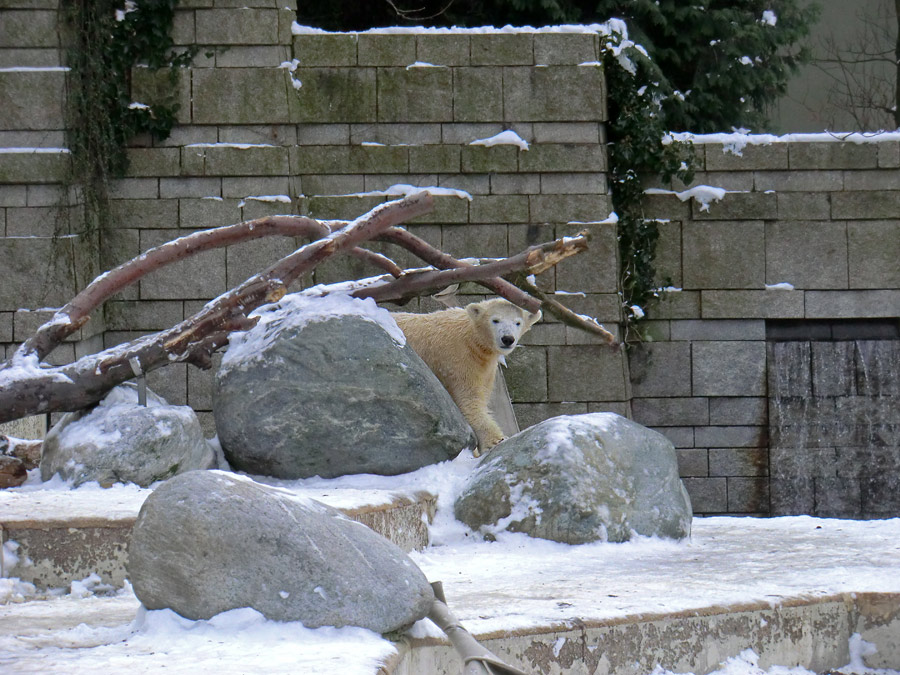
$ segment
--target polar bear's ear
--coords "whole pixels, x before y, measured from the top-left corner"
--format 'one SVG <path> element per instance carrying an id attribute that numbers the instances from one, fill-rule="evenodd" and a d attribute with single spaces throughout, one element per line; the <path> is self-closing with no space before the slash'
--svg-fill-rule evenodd
<path id="1" fill-rule="evenodd" d="M 539 310 L 532 314 L 527 315 L 527 323 L 528 327 L 536 323 L 541 320 L 542 316 L 541 310 Z"/>
<path id="2" fill-rule="evenodd" d="M 479 303 L 472 303 L 466 306 L 466 311 L 470 318 L 474 320 L 478 318 L 481 314 L 483 310 Z"/>

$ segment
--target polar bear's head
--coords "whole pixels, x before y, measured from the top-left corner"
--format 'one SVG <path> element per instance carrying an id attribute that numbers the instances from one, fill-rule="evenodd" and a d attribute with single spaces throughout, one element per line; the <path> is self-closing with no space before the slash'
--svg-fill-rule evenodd
<path id="1" fill-rule="evenodd" d="M 466 312 L 476 328 L 477 334 L 485 346 L 502 355 L 506 355 L 513 351 L 522 335 L 535 323 L 540 320 L 542 315 L 540 311 L 531 314 L 506 300 L 501 298 L 497 298 L 470 304 L 466 308 Z"/>

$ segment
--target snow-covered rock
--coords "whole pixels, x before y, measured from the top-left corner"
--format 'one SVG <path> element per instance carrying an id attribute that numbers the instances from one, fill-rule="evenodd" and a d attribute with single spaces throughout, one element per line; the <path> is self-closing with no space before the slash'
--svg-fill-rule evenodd
<path id="1" fill-rule="evenodd" d="M 48 433 L 44 442 L 40 465 L 41 477 L 45 482 L 58 473 L 65 480 L 70 480 L 76 485 L 92 481 L 105 485 L 130 482 L 144 487 L 182 472 L 197 469 L 207 469 L 215 466 L 215 453 L 204 437 L 198 418 L 190 407 L 169 405 L 164 399 L 148 391 L 146 406 L 139 405 L 137 387 L 132 383 L 125 383 L 114 389 L 96 406 L 89 410 L 66 414 Z"/>
<path id="2" fill-rule="evenodd" d="M 315 297 L 290 295 L 262 310 L 258 324 L 246 333 L 233 335 L 216 379 L 214 409 L 218 438 L 232 468 L 253 474 L 293 479 L 315 476 L 330 477 L 362 473 L 397 475 L 455 457 L 463 448 L 474 445 L 472 431 L 437 378 L 409 346 L 388 313 L 371 302 L 343 296 Z"/>
<path id="3" fill-rule="evenodd" d="M 526 533 L 534 537 L 572 544 L 600 541 L 628 541 L 634 534 L 679 539 L 689 535 L 692 515 L 689 497 L 679 477 L 674 446 L 664 436 L 611 412 L 551 418 L 528 429 L 496 446 L 479 464 L 455 503 L 454 511 L 457 518 L 472 528 L 489 534 L 504 530 Z"/>
<path id="4" fill-rule="evenodd" d="M 365 526 L 350 519 L 331 507 L 278 488 L 261 485 L 246 477 L 219 471 L 194 471 L 172 478 L 156 489 L 142 507 L 132 533 L 127 570 L 136 595 L 147 609 L 170 609 L 191 620 L 207 619 L 227 610 L 248 606 L 275 621 L 300 621 L 309 628 L 324 626 L 358 626 L 382 633 L 401 629 L 426 616 L 434 597 L 426 577 L 401 549 Z"/>

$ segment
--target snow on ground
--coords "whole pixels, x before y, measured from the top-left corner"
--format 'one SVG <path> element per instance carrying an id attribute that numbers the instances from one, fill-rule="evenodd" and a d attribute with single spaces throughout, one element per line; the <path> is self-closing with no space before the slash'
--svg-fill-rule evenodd
<path id="1" fill-rule="evenodd" d="M 643 538 L 626 543 L 573 546 L 531 539 L 521 534 L 501 533 L 496 542 L 486 542 L 452 518 L 452 503 L 477 461 L 466 451 L 458 459 L 395 478 L 369 475 L 291 481 L 268 479 L 264 482 L 349 508 L 426 490 L 438 495 L 438 515 L 431 529 L 433 546 L 411 556 L 431 581 L 442 581 L 452 612 L 474 633 L 624 617 L 643 613 L 676 612 L 717 605 L 762 602 L 774 605 L 791 596 L 823 597 L 845 592 L 900 592 L 900 519 L 855 521 L 793 517 L 762 519 L 723 517 L 695 519 L 691 540 L 682 542 Z M 396 652 L 391 643 L 372 633 L 354 628 L 308 630 L 299 624 L 268 622 L 251 610 L 235 610 L 206 621 L 190 622 L 165 611 L 144 612 L 128 587 L 109 597 L 91 596 L 89 583 L 73 585 L 72 592 L 55 598 L 0 605 L 0 672 L 115 672 L 126 667 L 135 674 L 163 669 L 178 673 L 204 672 L 214 662 L 216 672 L 314 672 L 321 675 L 374 674 L 378 663 Z M 105 509 L 102 493 L 113 495 L 123 504 L 132 504 L 147 492 L 124 486 L 105 491 L 93 485 L 72 490 L 59 481 L 42 486 L 33 479 L 16 491 L 46 492 L 80 500 L 80 510 Z M 717 675 L 763 675 L 750 651 L 728 661 Z M 436 628 L 426 619 L 412 628 L 414 635 L 433 634 Z M 769 675 L 786 675 L 790 671 L 771 669 Z"/>

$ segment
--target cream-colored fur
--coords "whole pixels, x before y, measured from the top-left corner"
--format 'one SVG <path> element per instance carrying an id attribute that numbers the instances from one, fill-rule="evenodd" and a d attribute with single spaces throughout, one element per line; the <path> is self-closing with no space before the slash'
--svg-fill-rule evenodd
<path id="1" fill-rule="evenodd" d="M 489 413 L 488 404 L 499 359 L 513 351 L 522 335 L 541 318 L 541 311 L 531 314 L 500 297 L 468 305 L 465 309 L 455 308 L 426 314 L 392 313 L 393 317 L 405 335 L 409 344 L 432 370 L 447 390 L 477 435 L 479 447 L 476 456 L 503 440 L 503 433 Z"/>

